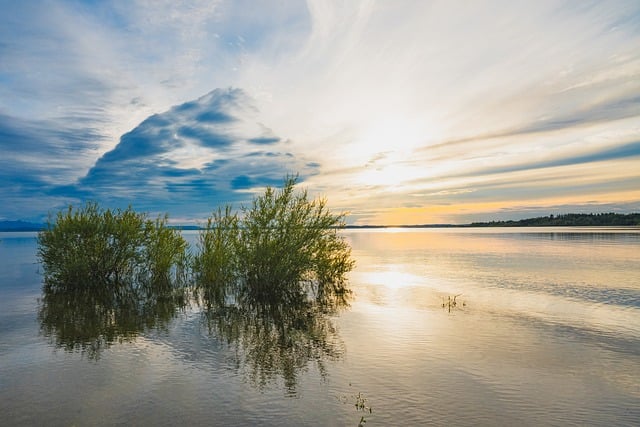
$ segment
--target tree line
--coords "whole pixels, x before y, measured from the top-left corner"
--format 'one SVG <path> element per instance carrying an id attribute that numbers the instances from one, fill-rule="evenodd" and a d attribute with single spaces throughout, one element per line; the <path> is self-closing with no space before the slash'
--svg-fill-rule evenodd
<path id="1" fill-rule="evenodd" d="M 470 227 L 506 227 L 539 226 L 640 226 L 640 213 L 623 214 L 613 213 L 596 213 L 584 214 L 568 213 L 570 214 L 551 215 L 518 220 L 479 222 L 469 224 Z"/>

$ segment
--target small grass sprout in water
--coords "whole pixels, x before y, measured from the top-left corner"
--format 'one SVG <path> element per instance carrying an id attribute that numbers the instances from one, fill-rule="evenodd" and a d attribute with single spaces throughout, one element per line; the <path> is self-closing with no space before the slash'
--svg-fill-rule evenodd
<path id="1" fill-rule="evenodd" d="M 466 303 L 464 300 L 461 304 L 457 301 L 457 297 L 461 296 L 463 294 L 458 294 L 451 297 L 452 296 L 442 297 L 442 308 L 447 309 L 449 313 L 450 312 L 454 309 L 461 307 L 466 307 Z"/>
<path id="2" fill-rule="evenodd" d="M 338 398 L 341 402 L 345 404 L 351 402 L 355 405 L 356 411 L 371 414 L 373 413 L 372 409 L 367 403 L 367 399 L 363 393 L 359 392 L 355 395 L 351 395 L 350 398 L 346 395 L 342 395 Z M 358 427 L 363 427 L 366 422 L 367 422 L 366 417 L 362 415 L 359 422 Z"/>

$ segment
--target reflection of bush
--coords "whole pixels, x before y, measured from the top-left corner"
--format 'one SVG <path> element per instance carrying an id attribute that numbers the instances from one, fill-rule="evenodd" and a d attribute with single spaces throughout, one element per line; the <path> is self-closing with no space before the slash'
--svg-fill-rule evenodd
<path id="1" fill-rule="evenodd" d="M 344 347 L 331 317 L 343 304 L 320 304 L 311 301 L 294 305 L 244 304 L 210 305 L 204 312 L 209 332 L 236 349 L 237 363 L 245 368 L 253 384 L 261 388 L 281 376 L 288 391 L 295 391 L 299 372 L 307 369 L 310 363 L 315 363 L 321 375 L 325 375 L 324 360 L 338 360 L 344 352 Z"/>
<path id="2" fill-rule="evenodd" d="M 39 320 L 43 334 L 51 338 L 55 345 L 68 351 L 80 351 L 92 359 L 98 359 L 102 351 L 114 343 L 130 341 L 146 330 L 166 327 L 186 303 L 184 292 L 179 290 L 165 290 L 161 292 L 148 287 L 135 288 L 131 286 L 121 287 L 118 293 L 113 293 L 108 289 L 94 286 L 89 289 L 69 291 L 61 291 L 45 283 L 43 297 L 40 303 Z"/>

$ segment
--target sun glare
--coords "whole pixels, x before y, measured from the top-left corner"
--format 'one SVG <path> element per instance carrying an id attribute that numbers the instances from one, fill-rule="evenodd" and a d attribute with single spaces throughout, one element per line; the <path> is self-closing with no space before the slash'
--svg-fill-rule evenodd
<path id="1" fill-rule="evenodd" d="M 391 289 L 395 289 L 410 286 L 420 285 L 424 282 L 424 278 L 408 272 L 402 271 L 402 266 L 394 266 L 398 269 L 391 269 L 384 271 L 373 271 L 361 273 L 359 279 L 363 282 L 371 285 L 384 286 Z"/>
<path id="2" fill-rule="evenodd" d="M 353 178 L 357 185 L 388 186 L 390 190 L 404 182 L 423 176 L 424 169 L 411 165 L 413 150 L 421 145 L 428 137 L 427 128 L 417 120 L 410 120 L 406 118 L 397 117 L 383 119 L 363 126 L 356 139 L 345 148 L 347 160 L 356 166 L 363 167 Z"/>
<path id="3" fill-rule="evenodd" d="M 386 118 L 364 124 L 354 140 L 344 148 L 348 157 L 355 160 L 360 163 L 376 161 L 377 157 L 389 153 L 408 153 L 413 149 L 419 146 L 425 139 L 426 131 L 421 123 L 417 120 L 412 120 L 397 117 L 399 118 Z"/>

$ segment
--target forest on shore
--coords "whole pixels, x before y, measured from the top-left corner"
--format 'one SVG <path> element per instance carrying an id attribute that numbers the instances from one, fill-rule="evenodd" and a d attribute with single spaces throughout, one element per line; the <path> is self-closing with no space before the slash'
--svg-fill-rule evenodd
<path id="1" fill-rule="evenodd" d="M 640 213 L 622 214 L 613 213 L 581 214 L 569 213 L 571 214 L 553 215 L 517 220 L 482 222 L 471 223 L 467 226 L 474 227 L 505 227 L 550 226 L 640 226 Z"/>
<path id="2" fill-rule="evenodd" d="M 453 228 L 476 227 L 531 227 L 554 226 L 640 226 L 640 213 L 621 214 L 615 213 L 596 213 L 584 214 L 568 213 L 570 214 L 552 215 L 516 220 L 512 220 L 481 222 L 475 222 L 467 224 L 426 224 L 404 225 L 395 225 L 391 226 L 385 225 L 349 225 L 345 228 L 363 229 L 372 228 L 386 228 L 390 227 L 399 228 Z"/>

